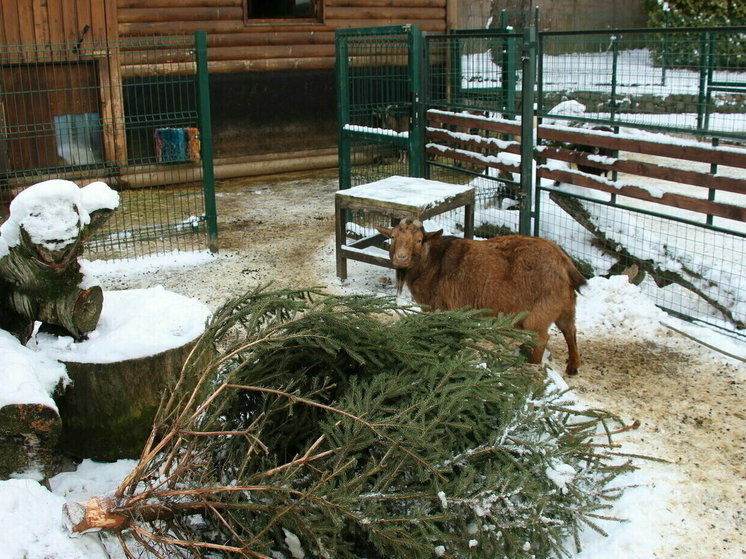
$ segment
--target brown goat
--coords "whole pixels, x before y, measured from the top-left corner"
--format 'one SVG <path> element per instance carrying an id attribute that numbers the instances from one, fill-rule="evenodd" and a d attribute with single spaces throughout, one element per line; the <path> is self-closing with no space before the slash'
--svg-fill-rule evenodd
<path id="1" fill-rule="evenodd" d="M 553 242 L 540 238 L 512 235 L 477 241 L 442 235 L 443 231 L 426 232 L 419 221 L 406 219 L 393 228 L 376 227 L 378 231 L 391 239 L 390 256 L 397 274 L 397 287 L 400 291 L 406 282 L 415 302 L 434 309 L 450 310 L 466 307 L 492 310 L 490 314 L 531 312 L 519 326 L 537 333 L 538 337 L 531 356 L 531 363 L 540 363 L 548 340 L 548 330 L 553 322 L 563 332 L 569 355 L 565 372 L 569 375 L 577 374 L 580 360 L 577 348 L 575 322 L 576 291 L 586 282 L 569 257 Z"/>

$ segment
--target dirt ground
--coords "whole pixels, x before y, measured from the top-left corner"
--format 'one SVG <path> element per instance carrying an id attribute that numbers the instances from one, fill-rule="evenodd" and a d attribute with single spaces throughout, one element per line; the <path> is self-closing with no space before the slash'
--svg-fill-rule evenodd
<path id="1" fill-rule="evenodd" d="M 653 339 L 624 334 L 624 340 L 591 332 L 579 332 L 579 344 L 583 361 L 579 377 L 567 379 L 572 389 L 588 403 L 618 414 L 628 423 L 638 420 L 641 427 L 625 435 L 637 452 L 664 459 L 680 490 L 671 497 L 677 522 L 662 528 L 661 550 L 653 556 L 662 559 L 746 559 L 746 421 L 744 380 L 746 373 L 744 364 L 726 358 L 671 330 Z M 336 173 L 331 172 L 310 177 L 295 176 L 219 182 L 217 189 L 219 223 L 220 257 L 202 268 L 155 273 L 127 283 L 127 287 L 149 287 L 158 282 L 171 290 L 201 299 L 213 308 L 230 298 L 256 286 L 271 282 L 276 287 L 325 286 L 330 293 L 341 289 L 334 272 L 334 229 L 333 196 L 337 188 Z M 552 359 L 564 364 L 564 344 L 555 331 L 550 340 Z M 389 273 L 382 269 L 382 278 Z"/>

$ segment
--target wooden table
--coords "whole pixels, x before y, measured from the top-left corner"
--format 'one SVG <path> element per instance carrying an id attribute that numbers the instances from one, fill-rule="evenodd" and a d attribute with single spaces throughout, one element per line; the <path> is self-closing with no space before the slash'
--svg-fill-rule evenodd
<path id="1" fill-rule="evenodd" d="M 347 245 L 346 223 L 348 211 L 376 214 L 388 217 L 394 226 L 399 220 L 408 217 L 422 221 L 464 206 L 464 238 L 473 238 L 475 187 L 447 183 L 419 178 L 394 176 L 388 178 L 337 192 L 335 196 L 335 223 L 337 276 L 342 279 L 347 279 L 347 260 L 351 259 L 389 268 L 393 267 L 388 256 L 378 255 L 365 250 L 383 241 L 385 237 L 379 233 L 366 236 Z"/>

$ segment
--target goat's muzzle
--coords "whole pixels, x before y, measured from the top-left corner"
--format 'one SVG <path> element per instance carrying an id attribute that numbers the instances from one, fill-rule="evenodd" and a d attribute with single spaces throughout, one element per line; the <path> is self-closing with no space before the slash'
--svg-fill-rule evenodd
<path id="1" fill-rule="evenodd" d="M 410 253 L 402 253 L 400 252 L 391 254 L 391 260 L 394 268 L 399 269 L 405 269 L 411 266 L 412 259 Z"/>

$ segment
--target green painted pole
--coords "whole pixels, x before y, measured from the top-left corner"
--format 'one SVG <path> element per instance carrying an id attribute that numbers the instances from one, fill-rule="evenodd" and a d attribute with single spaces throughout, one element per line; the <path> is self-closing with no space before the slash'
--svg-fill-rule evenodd
<path id="1" fill-rule="evenodd" d="M 351 145 L 349 136 L 345 129 L 350 119 L 350 90 L 348 56 L 348 47 L 349 37 L 345 34 L 338 31 L 336 35 L 336 62 L 335 66 L 336 76 L 338 143 L 338 161 L 339 189 L 347 189 L 351 187 Z"/>
<path id="2" fill-rule="evenodd" d="M 536 71 L 537 32 L 535 27 L 527 27 L 524 31 L 522 62 L 522 95 L 521 138 L 521 173 L 520 182 L 522 196 L 519 219 L 519 234 L 524 235 L 531 235 L 531 224 L 532 218 L 534 175 L 533 171 L 535 134 L 534 118 Z"/>
<path id="3" fill-rule="evenodd" d="M 703 32 L 700 39 L 699 84 L 699 88 L 697 106 L 697 131 L 701 132 L 705 130 L 705 114 L 707 110 L 708 71 L 709 65 L 711 41 L 709 32 Z"/>
<path id="4" fill-rule="evenodd" d="M 424 68 L 425 64 L 424 41 L 422 33 L 417 25 L 411 25 L 409 32 L 409 76 L 411 87 L 412 109 L 412 121 L 409 134 L 409 172 L 411 177 L 425 177 L 425 158 L 424 154 L 425 136 L 424 87 Z"/>
<path id="5" fill-rule="evenodd" d="M 207 32 L 198 30 L 195 34 L 195 43 L 197 59 L 197 80 L 199 113 L 198 117 L 199 123 L 205 212 L 206 218 L 208 242 L 208 247 L 211 252 L 218 252 L 218 238 L 217 211 L 215 193 L 215 182 L 213 162 L 213 147 L 209 85 L 209 75 L 207 59 Z"/>

